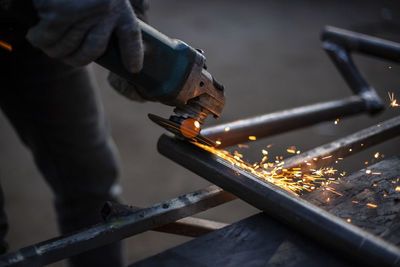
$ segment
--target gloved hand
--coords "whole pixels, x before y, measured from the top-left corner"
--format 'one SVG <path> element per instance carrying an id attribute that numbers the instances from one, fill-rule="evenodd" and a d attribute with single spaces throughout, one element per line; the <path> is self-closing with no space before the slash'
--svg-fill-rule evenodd
<path id="1" fill-rule="evenodd" d="M 126 97 L 132 100 L 139 102 L 146 102 L 147 100 L 142 96 L 138 93 L 138 90 L 136 90 L 136 86 L 127 80 L 112 72 L 109 72 L 108 79 L 109 84 L 117 91 Z"/>
<path id="2" fill-rule="evenodd" d="M 108 80 L 109 84 L 115 89 L 122 94 L 132 100 L 139 102 L 146 102 L 147 100 L 140 95 L 136 89 L 136 86 L 118 75 L 109 71 Z M 129 0 L 133 8 L 138 17 L 143 21 L 147 22 L 147 16 L 146 12 L 148 11 L 149 5 L 147 0 Z"/>
<path id="3" fill-rule="evenodd" d="M 143 62 L 143 46 L 140 28 L 139 29 L 137 18 L 128 0 L 33 0 L 33 4 L 37 10 L 40 19 L 39 23 L 28 31 L 27 38 L 33 46 L 37 47 L 44 51 L 48 56 L 60 59 L 66 63 L 75 66 L 80 66 L 88 64 L 102 55 L 107 47 L 108 42 L 112 33 L 115 32 L 117 36 L 123 64 L 129 71 L 135 73 L 141 70 Z"/>
<path id="4" fill-rule="evenodd" d="M 147 13 L 147 12 L 149 8 L 149 4 L 148 0 L 129 0 L 131 5 L 133 8 L 135 13 L 139 19 L 147 23 L 148 22 Z"/>

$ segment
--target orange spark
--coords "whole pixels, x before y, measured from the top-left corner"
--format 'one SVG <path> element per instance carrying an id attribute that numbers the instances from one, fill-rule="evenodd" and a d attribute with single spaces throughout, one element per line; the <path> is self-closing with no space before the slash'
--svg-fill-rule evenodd
<path id="1" fill-rule="evenodd" d="M 372 203 L 367 203 L 366 206 L 373 208 L 377 208 L 377 205 Z"/>
<path id="2" fill-rule="evenodd" d="M 311 191 L 323 185 L 326 186 L 336 181 L 336 178 L 331 177 L 337 171 L 332 168 L 323 168 L 319 170 L 315 170 L 311 173 L 309 172 L 302 172 L 302 168 L 283 168 L 284 164 L 283 157 L 276 156 L 275 162 L 267 162 L 266 149 L 263 153 L 263 157 L 259 164 L 258 162 L 252 164 L 243 160 L 243 155 L 236 151 L 232 154 L 228 151 L 205 145 L 198 143 L 194 144 L 209 152 L 225 160 L 233 166 L 240 168 L 240 169 L 252 174 L 259 178 L 271 183 L 285 190 L 295 194 L 300 194 L 307 191 Z M 336 194 L 341 195 L 332 188 L 328 188 L 329 191 Z"/>
<path id="3" fill-rule="evenodd" d="M 390 106 L 393 107 L 399 107 L 400 105 L 400 104 L 397 103 L 397 99 L 396 101 L 393 91 L 392 93 L 388 92 L 389 97 L 390 101 Z"/>
<path id="4" fill-rule="evenodd" d="M 0 41 L 0 47 L 10 52 L 12 52 L 13 49 L 11 45 L 10 44 L 3 41 Z"/>

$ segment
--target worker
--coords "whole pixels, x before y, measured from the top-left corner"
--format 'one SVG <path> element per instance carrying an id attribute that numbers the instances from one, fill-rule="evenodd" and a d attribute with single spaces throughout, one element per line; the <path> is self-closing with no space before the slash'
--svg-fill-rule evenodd
<path id="1" fill-rule="evenodd" d="M 118 40 L 123 63 L 127 70 L 133 73 L 140 71 L 143 63 L 143 46 L 137 16 L 142 19 L 148 7 L 147 0 L 45 0 L 33 0 L 32 4 L 39 20 L 33 27 L 27 28 L 19 22 L 15 14 L 19 12 L 24 13 L 27 7 L 27 1 L 22 1 L 22 7 L 17 1 L 7 0 L 0 0 L 0 46 L 5 49 L 0 49 L 0 106 L 23 143 L 31 152 L 39 170 L 54 193 L 54 202 L 59 228 L 63 235 L 95 224 L 101 221 L 99 209 L 108 200 L 118 200 L 118 160 L 117 151 L 108 132 L 103 110 L 99 98 L 96 84 L 89 69 L 85 66 L 102 55 L 106 48 L 111 34 L 115 34 Z M 70 259 L 70 266 L 122 266 L 121 247 L 119 242 L 75 256 Z M 7 247 L 4 240 L 8 226 L 3 208 L 4 203 L 3 194 L 0 192 L 0 253 L 6 253 Z"/>

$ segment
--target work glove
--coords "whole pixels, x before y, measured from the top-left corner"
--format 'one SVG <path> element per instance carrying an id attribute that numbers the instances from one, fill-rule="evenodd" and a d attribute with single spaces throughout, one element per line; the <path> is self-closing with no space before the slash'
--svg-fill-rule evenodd
<path id="1" fill-rule="evenodd" d="M 112 72 L 109 72 L 108 79 L 109 84 L 116 90 L 125 96 L 132 100 L 139 102 L 146 102 L 147 100 L 141 95 L 138 92 L 135 85 L 127 80 Z M 147 16 L 147 12 L 149 8 L 149 4 L 147 0 L 129 0 L 135 12 L 139 18 L 143 21 L 148 22 Z"/>
<path id="2" fill-rule="evenodd" d="M 123 95 L 131 100 L 139 102 L 146 102 L 147 100 L 141 95 L 137 89 L 136 85 L 135 85 L 127 80 L 112 72 L 109 72 L 108 79 L 109 84 L 117 91 Z"/>
<path id="3" fill-rule="evenodd" d="M 128 0 L 33 0 L 34 7 L 36 8 L 40 20 L 38 24 L 29 29 L 27 36 L 28 41 L 34 46 L 39 48 L 45 52 L 48 56 L 59 59 L 68 64 L 75 66 L 80 66 L 85 65 L 93 61 L 102 55 L 107 47 L 111 35 L 114 31 L 118 40 L 121 56 L 121 60 L 128 71 L 135 73 L 141 70 L 143 63 L 143 45 L 140 31 L 136 15 L 131 5 Z"/>

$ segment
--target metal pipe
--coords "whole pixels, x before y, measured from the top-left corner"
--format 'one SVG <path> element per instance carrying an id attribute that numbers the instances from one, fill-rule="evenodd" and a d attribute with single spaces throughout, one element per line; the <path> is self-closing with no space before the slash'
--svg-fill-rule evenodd
<path id="1" fill-rule="evenodd" d="M 339 158 L 343 158 L 380 143 L 400 135 L 400 116 L 393 118 L 350 135 L 319 147 L 312 149 L 297 156 L 292 157 L 286 160 L 283 168 L 301 167 L 304 171 L 308 169 L 318 169 L 334 162 Z M 307 165 L 308 162 L 312 165 Z"/>
<path id="2" fill-rule="evenodd" d="M 400 62 L 400 44 L 398 43 L 363 34 L 342 29 L 330 26 L 326 26 L 323 30 L 321 36 L 322 42 L 327 41 L 335 43 L 343 47 L 348 51 L 353 51 L 389 60 L 396 62 Z"/>
<path id="3" fill-rule="evenodd" d="M 202 135 L 215 141 L 221 141 L 219 148 L 223 148 L 241 143 L 249 142 L 249 136 L 255 136 L 257 139 L 301 128 L 325 121 L 356 114 L 365 111 L 366 107 L 363 98 L 356 96 L 352 96 L 341 100 L 325 102 L 286 110 L 273 113 L 227 123 L 204 129 L 201 132 Z"/>
<path id="4" fill-rule="evenodd" d="M 211 182 L 232 193 L 241 199 L 272 216 L 291 227 L 321 243 L 340 252 L 351 261 L 370 266 L 400 266 L 400 249 L 385 241 L 352 225 L 333 215 L 287 192 L 280 188 L 238 168 L 226 161 L 192 144 L 163 135 L 158 141 L 158 149 L 160 153 Z"/>
<path id="5" fill-rule="evenodd" d="M 234 198 L 231 194 L 215 186 L 209 186 L 209 187 L 163 202 L 154 205 L 148 208 L 139 210 L 127 216 L 122 216 L 111 219 L 109 222 L 100 224 L 79 232 L 39 243 L 2 256 L 0 258 L 0 266 L 40 266 L 52 263 L 104 245 L 112 243 L 133 235 L 170 223 L 194 214 L 222 204 Z"/>

